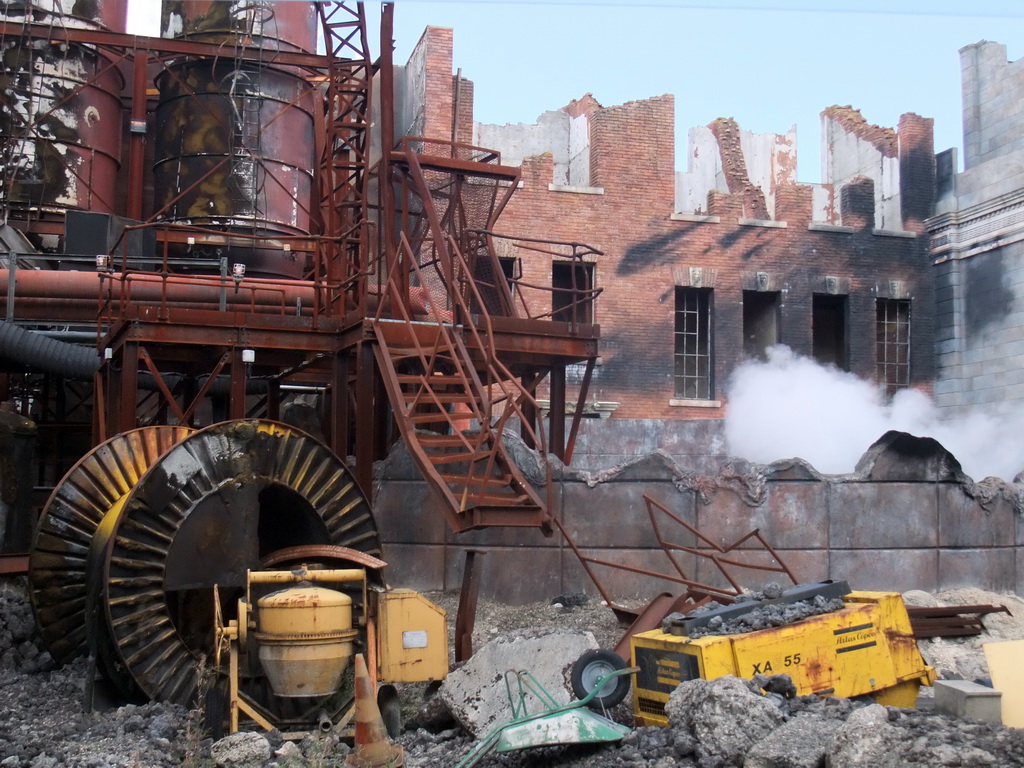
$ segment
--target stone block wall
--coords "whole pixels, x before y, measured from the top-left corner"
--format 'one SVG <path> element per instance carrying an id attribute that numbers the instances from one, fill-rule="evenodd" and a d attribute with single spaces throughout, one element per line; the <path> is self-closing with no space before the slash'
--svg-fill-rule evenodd
<path id="1" fill-rule="evenodd" d="M 907 591 L 971 586 L 996 591 L 1024 589 L 1024 521 L 1012 502 L 1021 489 L 1003 484 L 982 487 L 968 481 L 878 481 L 863 473 L 859 476 L 822 476 L 800 461 L 757 467 L 740 462 L 724 463 L 715 476 L 689 472 L 662 454 L 654 454 L 607 472 L 593 473 L 567 468 L 555 474 L 553 488 L 554 514 L 585 556 L 663 575 L 672 569 L 658 543 L 644 500 L 645 493 L 700 532 L 702 540 L 662 512 L 656 515 L 664 539 L 706 552 L 731 544 L 756 528 L 801 582 L 845 578 L 854 588 Z M 495 529 L 456 535 L 449 532 L 429 493 L 405 459 L 391 461 L 375 503 L 390 584 L 424 590 L 459 589 L 466 549 L 481 549 L 481 595 L 516 604 L 574 593 L 599 594 L 575 554 L 561 534 L 546 538 L 535 530 Z M 595 565 L 596 576 L 616 599 L 651 598 L 661 591 L 680 592 L 680 586 L 658 577 Z M 706 583 L 723 584 L 711 561 L 681 553 L 680 563 L 690 577 Z M 780 576 L 751 569 L 738 570 L 739 583 L 753 588 Z M 748 540 L 735 557 L 742 562 L 765 563 L 769 558 Z"/>

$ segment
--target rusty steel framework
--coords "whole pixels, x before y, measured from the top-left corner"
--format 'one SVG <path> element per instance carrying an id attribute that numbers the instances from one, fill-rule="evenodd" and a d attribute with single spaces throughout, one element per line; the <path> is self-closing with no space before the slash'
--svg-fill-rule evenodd
<path id="1" fill-rule="evenodd" d="M 597 352 L 598 326 L 551 321 L 552 287 L 531 285 L 503 274 L 494 243 L 503 236 L 520 248 L 577 260 L 598 252 L 573 243 L 550 244 L 499 235 L 498 218 L 519 181 L 519 169 L 502 166 L 497 152 L 428 137 L 389 141 L 394 132 L 391 4 L 382 6 L 380 59 L 370 59 L 365 12 L 361 2 L 316 3 L 322 55 L 279 44 L 268 51 L 256 35 L 135 38 L 99 27 L 50 24 L 27 19 L 0 21 L 0 39 L 44 40 L 50 45 L 79 46 L 100 62 L 92 79 L 120 76 L 126 85 L 125 165 L 118 177 L 124 200 L 104 206 L 129 219 L 101 264 L 76 267 L 58 253 L 35 263 L 9 258 L 5 308 L 9 321 L 76 324 L 94 323 L 100 363 L 92 381 L 92 443 L 96 444 L 139 427 L 172 424 L 195 427 L 221 418 L 278 417 L 301 392 L 319 393 L 322 437 L 339 456 L 354 455 L 358 481 L 369 496 L 373 465 L 400 436 L 406 440 L 433 488 L 444 499 L 449 522 L 456 531 L 493 525 L 539 526 L 551 532 L 549 501 L 538 496 L 502 447 L 501 433 L 516 422 L 528 444 L 569 460 L 583 408 L 578 408 L 567 442 L 565 366 L 584 363 L 588 374 L 578 395 L 583 401 Z M 230 188 L 234 165 L 258 168 L 289 108 L 314 113 L 314 185 L 309 199 L 285 199 L 309 227 L 240 225 L 237 209 L 187 222 L 181 213 L 227 175 Z M 183 98 L 196 128 L 211 159 L 162 197 L 150 191 L 155 83 Z M 249 104 L 263 92 L 251 84 L 243 94 L 237 75 L 269 69 L 310 85 L 276 100 L 272 111 Z M 64 223 L 52 209 L 15 223 L 29 236 L 64 236 Z M 537 385 L 547 377 L 551 383 L 551 432 L 538 431 Z M 38 118 L 0 136 L 4 157 L 16 154 L 18 141 L 42 131 Z M 255 264 L 297 262 L 301 269 L 276 274 L 237 268 L 251 254 Z M 201 75 L 226 82 L 231 73 L 231 103 L 215 101 Z M 4 377 L 8 396 L 39 400 L 43 392 L 20 388 L 16 377 Z M 289 191 L 269 171 L 262 184 L 266 200 Z M 579 289 L 560 304 L 592 304 L 600 291 Z M 210 149 L 208 134 L 228 134 L 228 147 Z M 246 109 L 263 120 L 256 130 L 245 124 Z M 324 108 L 306 109 L 310 91 Z M 370 114 L 380 115 L 378 132 L 371 133 Z M 382 103 L 372 104 L 376 76 Z M 53 109 L 74 100 L 70 92 Z M 381 148 L 371 163 L 373 141 Z"/>
<path id="2" fill-rule="evenodd" d="M 126 525 L 154 539 L 138 543 L 145 579 L 117 569 L 134 559 L 117 548 L 133 536 L 101 524 L 128 494 L 144 501 L 162 494 L 162 480 L 146 470 L 160 455 L 202 454 L 193 485 L 212 498 L 236 466 L 219 464 L 219 447 L 236 440 L 246 420 L 282 421 L 316 408 L 303 424 L 340 457 L 355 456 L 352 485 L 345 464 L 334 467 L 342 510 L 316 509 L 310 519 L 329 522 L 327 539 L 285 541 L 285 546 L 338 545 L 379 553 L 370 508 L 374 464 L 401 438 L 456 532 L 498 526 L 537 528 L 563 537 L 610 605 L 636 628 L 660 618 L 674 604 L 738 591 L 700 583 L 683 571 L 676 552 L 697 555 L 708 549 L 720 570 L 741 564 L 703 538 L 702 548 L 673 544 L 662 535 L 650 500 L 649 515 L 675 576 L 627 567 L 635 573 L 683 584 L 684 598 L 659 599 L 637 617 L 615 605 L 596 574 L 599 567 L 624 568 L 581 552 L 552 510 L 553 485 L 546 453 L 570 462 L 597 356 L 600 327 L 587 322 L 600 289 L 532 284 L 504 271 L 498 253 L 508 251 L 575 264 L 601 253 L 577 242 L 551 242 L 501 232 L 500 217 L 521 178 L 495 151 L 434 137 L 395 137 L 391 3 L 382 4 L 380 59 L 371 60 L 363 3 L 327 2 L 315 4 L 325 53 L 311 53 L 282 43 L 267 49 L 262 35 L 234 29 L 224 40 L 135 38 L 106 29 L 0 20 L 0 39 L 84 47 L 97 63 L 90 77 L 52 104 L 50 113 L 116 74 L 128 84 L 122 201 L 104 206 L 126 217 L 107 251 L 85 259 L 61 253 L 11 253 L 0 275 L 0 303 L 9 323 L 90 327 L 98 356 L 86 382 L 63 383 L 58 375 L 12 369 L 0 378 L 0 397 L 64 418 L 91 409 L 91 453 L 80 450 L 49 473 L 57 489 L 44 512 L 33 563 L 35 604 L 57 656 L 74 655 L 84 643 L 89 573 L 103 573 L 103 598 L 144 606 L 123 616 L 107 603 L 114 650 L 150 671 L 120 682 L 150 694 L 186 698 L 192 689 L 180 666 L 193 649 L 170 641 L 144 620 L 150 610 L 169 626 L 157 573 L 175 573 L 183 605 L 217 582 L 208 573 L 186 574 L 180 552 L 200 551 L 198 527 L 185 527 L 191 490 L 174 500 L 176 520 L 127 504 Z M 64 237 L 66 224 L 50 206 L 13 210 L 5 192 L 3 218 L 25 238 Z M 191 169 L 159 194 L 149 170 L 156 152 L 146 142 L 158 112 L 171 122 L 156 131 L 157 144 L 174 145 L 156 162 Z M 301 466 L 285 462 L 270 472 L 302 498 L 317 497 L 312 457 Z M 458 656 L 470 655 L 476 575 L 469 561 L 458 625 Z M 541 455 L 536 476 L 528 477 L 509 454 L 502 434 L 514 427 Z M 42 130 L 39 114 L 0 134 L 0 156 L 7 170 L 21 143 Z M 313 145 L 308 174 L 282 161 L 297 141 L 289 133 L 308 131 Z M 567 435 L 566 366 L 585 370 Z M 536 389 L 546 379 L 550 398 L 549 429 L 542 429 Z M 285 432 L 267 443 L 302 444 L 301 456 L 320 457 L 319 449 Z M 245 519 L 273 518 L 275 497 Z M 88 188 L 79 163 L 62 169 Z M 65 531 L 72 519 L 85 521 L 71 537 Z M 350 529 L 356 522 L 367 529 L 353 542 Z M 759 566 L 791 575 L 783 565 Z M 268 467 L 279 456 L 267 447 Z"/>

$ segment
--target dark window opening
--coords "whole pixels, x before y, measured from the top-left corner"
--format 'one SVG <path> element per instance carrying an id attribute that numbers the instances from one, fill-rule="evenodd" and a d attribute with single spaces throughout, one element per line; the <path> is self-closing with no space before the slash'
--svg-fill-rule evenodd
<path id="1" fill-rule="evenodd" d="M 842 370 L 849 371 L 847 344 L 847 296 L 815 295 L 813 299 L 812 314 L 812 357 L 823 365 L 833 365 Z"/>
<path id="2" fill-rule="evenodd" d="M 713 343 L 711 326 L 712 312 L 711 289 L 676 287 L 675 303 L 674 364 L 675 397 L 683 399 L 713 399 Z"/>
<path id="3" fill-rule="evenodd" d="M 507 286 L 514 301 L 516 294 L 516 283 L 522 279 L 522 263 L 520 259 L 516 257 L 499 257 L 499 264 Z"/>
<path id="4" fill-rule="evenodd" d="M 766 349 L 780 343 L 779 330 L 780 293 L 774 292 L 743 291 L 743 330 L 745 355 L 752 358 L 766 360 Z"/>
<path id="5" fill-rule="evenodd" d="M 879 383 L 885 386 L 887 395 L 892 395 L 899 390 L 909 386 L 910 376 L 910 300 L 878 299 L 876 303 L 876 376 Z"/>
<path id="6" fill-rule="evenodd" d="M 515 281 L 521 279 L 522 275 L 522 267 L 521 260 L 516 257 L 499 257 L 499 263 L 503 274 L 510 285 Z"/>
<path id="7" fill-rule="evenodd" d="M 554 321 L 576 324 L 586 324 L 593 323 L 593 304 L 590 293 L 594 288 L 594 264 L 565 261 L 553 261 L 552 266 L 552 317 Z"/>

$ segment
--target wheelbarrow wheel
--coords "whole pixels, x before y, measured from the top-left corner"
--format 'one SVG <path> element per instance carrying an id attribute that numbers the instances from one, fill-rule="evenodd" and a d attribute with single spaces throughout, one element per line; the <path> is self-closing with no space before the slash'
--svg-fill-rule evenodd
<path id="1" fill-rule="evenodd" d="M 583 653 L 573 665 L 570 677 L 573 693 L 579 699 L 584 699 L 594 691 L 597 684 L 602 678 L 613 672 L 626 668 L 625 661 L 614 651 L 603 649 L 592 649 Z M 630 675 L 622 675 L 607 681 L 588 703 L 589 708 L 599 712 L 610 709 L 623 701 L 629 691 L 630 683 Z"/>

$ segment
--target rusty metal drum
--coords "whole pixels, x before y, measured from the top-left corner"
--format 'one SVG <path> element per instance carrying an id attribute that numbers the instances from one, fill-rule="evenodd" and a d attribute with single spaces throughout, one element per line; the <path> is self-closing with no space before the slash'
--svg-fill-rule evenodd
<path id="1" fill-rule="evenodd" d="M 238 44 L 255 45 L 266 51 L 283 50 L 315 53 L 317 38 L 317 18 L 315 6 L 312 2 L 270 2 L 258 0 L 166 0 L 163 4 L 161 29 L 164 37 L 175 37 L 211 43 L 234 45 Z"/>
<path id="2" fill-rule="evenodd" d="M 22 0 L 4 4 L 4 15 L 7 22 L 26 20 L 30 20 L 36 23 L 53 23 L 69 28 L 105 29 L 114 32 L 125 33 L 128 0 Z"/>
<path id="3" fill-rule="evenodd" d="M 262 237 L 309 234 L 314 201 L 314 111 L 317 101 L 310 85 L 298 75 L 274 68 L 240 64 L 228 59 L 183 62 L 169 67 L 156 79 L 161 98 L 156 113 L 156 161 L 154 171 L 154 196 L 158 219 Z M 256 246 L 232 259 L 248 264 L 250 273 L 298 277 L 303 266 L 281 250 L 263 252 Z"/>
<path id="4" fill-rule="evenodd" d="M 60 212 L 70 209 L 114 213 L 117 205 L 117 177 L 120 161 L 123 110 L 120 98 L 124 80 L 117 68 L 93 49 L 80 45 L 53 45 L 44 40 L 7 39 L 0 47 L 0 92 L 10 108 L 0 109 L 0 137 L 7 150 L 0 159 L 0 175 L 8 191 L 6 202 L 15 217 L 24 210 Z"/>

